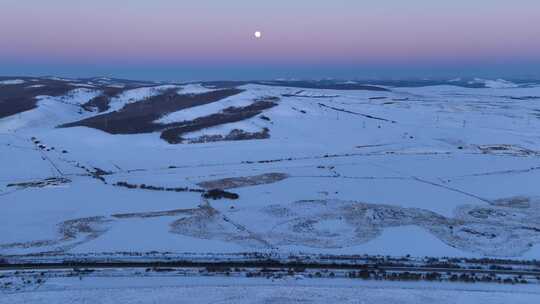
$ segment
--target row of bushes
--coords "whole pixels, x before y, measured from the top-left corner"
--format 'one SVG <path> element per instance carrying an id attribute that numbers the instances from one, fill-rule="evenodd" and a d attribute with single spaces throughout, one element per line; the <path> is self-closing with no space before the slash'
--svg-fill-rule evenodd
<path id="1" fill-rule="evenodd" d="M 459 275 L 457 274 L 448 274 L 445 279 L 442 274 L 438 272 L 419 273 L 407 272 L 397 273 L 395 272 L 387 273 L 383 271 L 379 272 L 366 270 L 348 272 L 348 277 L 353 278 L 397 281 L 418 281 L 422 280 L 427 281 L 442 281 L 446 279 L 451 282 L 464 282 L 468 283 L 483 282 L 491 282 L 511 284 L 525 284 L 529 282 L 521 277 L 507 278 L 503 279 L 493 274 L 491 275 L 485 275 L 479 276 L 472 274 L 463 273 Z"/>
<path id="2" fill-rule="evenodd" d="M 120 182 L 115 183 L 114 186 L 122 187 L 130 189 L 140 189 L 158 191 L 180 192 L 197 192 L 201 193 L 205 192 L 204 190 L 200 189 L 195 189 L 184 187 L 169 187 L 155 186 L 143 184 L 137 185 L 139 184 L 132 184 L 125 182 L 120 181 Z"/>
<path id="3" fill-rule="evenodd" d="M 196 189 L 184 187 L 169 187 L 155 186 L 143 184 L 132 184 L 125 182 L 121 181 L 115 183 L 114 186 L 127 188 L 130 189 L 140 189 L 156 191 L 181 192 L 194 192 L 201 193 L 204 198 L 216 200 L 225 198 L 235 200 L 239 198 L 238 194 L 218 189 L 214 189 L 206 191 L 202 189 Z"/>
<path id="4" fill-rule="evenodd" d="M 264 128 L 259 132 L 247 132 L 243 130 L 239 129 L 234 129 L 230 131 L 230 133 L 224 136 L 219 134 L 215 135 L 204 135 L 197 138 L 189 139 L 188 143 L 192 144 L 199 143 L 205 143 L 223 141 L 236 141 L 243 140 L 262 139 L 266 139 L 270 137 L 269 130 L 268 128 Z"/>

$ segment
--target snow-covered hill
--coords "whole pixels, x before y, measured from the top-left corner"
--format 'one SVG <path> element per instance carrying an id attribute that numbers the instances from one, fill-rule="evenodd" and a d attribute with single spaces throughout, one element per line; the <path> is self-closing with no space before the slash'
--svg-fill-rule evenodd
<path id="1" fill-rule="evenodd" d="M 540 86 L 499 85 L 501 81 L 489 82 L 490 88 L 470 88 L 447 85 L 407 87 L 376 86 L 350 82 L 342 84 L 291 82 L 159 84 L 108 79 L 85 79 L 19 78 L 1 80 L 0 98 L 0 254 L 113 252 L 117 251 L 222 252 L 296 252 L 436 256 L 540 258 L 540 133 Z"/>

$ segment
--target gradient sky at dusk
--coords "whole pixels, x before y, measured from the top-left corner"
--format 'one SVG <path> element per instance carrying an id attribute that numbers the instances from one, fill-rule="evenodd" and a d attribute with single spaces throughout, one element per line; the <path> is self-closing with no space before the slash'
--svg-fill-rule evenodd
<path id="1" fill-rule="evenodd" d="M 283 77 L 310 78 L 333 77 L 337 78 L 472 76 L 514 77 L 540 76 L 540 1 L 535 0 L 236 0 L 94 0 L 0 0 L 0 75 L 33 74 L 52 74 L 77 77 L 103 75 L 130 78 L 182 80 L 201 79 L 257 79 Z M 263 31 L 263 38 L 259 40 L 252 38 L 255 30 Z"/>

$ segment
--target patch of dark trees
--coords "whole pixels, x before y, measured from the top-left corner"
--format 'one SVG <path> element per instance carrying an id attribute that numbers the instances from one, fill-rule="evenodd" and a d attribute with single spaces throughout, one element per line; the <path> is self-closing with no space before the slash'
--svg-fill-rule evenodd
<path id="1" fill-rule="evenodd" d="M 277 105 L 277 98 L 269 98 L 264 100 L 259 100 L 248 106 L 242 107 L 230 107 L 225 109 L 221 112 L 198 118 L 194 120 L 177 123 L 162 132 L 161 137 L 163 139 L 169 143 L 173 144 L 182 143 L 185 139 L 181 137 L 183 134 L 200 130 L 207 128 L 224 124 L 236 122 L 251 118 L 260 114 L 265 110 L 273 107 Z"/>
<path id="2" fill-rule="evenodd" d="M 101 94 L 95 97 L 82 105 L 82 108 L 88 111 L 93 111 L 97 110 L 98 112 L 102 112 L 107 111 L 110 107 L 109 105 L 112 98 L 120 94 L 127 89 L 123 88 L 107 87 L 103 89 Z"/>
<path id="3" fill-rule="evenodd" d="M 102 114 L 74 122 L 58 126 L 62 128 L 82 126 L 98 129 L 111 134 L 127 134 L 150 133 L 179 125 L 182 123 L 164 124 L 159 124 L 154 122 L 166 114 L 188 108 L 215 102 L 224 98 L 239 94 L 243 90 L 235 89 L 227 89 L 200 94 L 192 95 L 179 95 L 176 90 L 170 90 L 166 91 L 162 94 L 148 98 L 142 101 L 131 103 L 126 105 L 121 109 L 117 111 Z"/>
<path id="4" fill-rule="evenodd" d="M 87 82 L 79 80 L 73 80 L 71 82 L 46 78 L 35 78 L 15 77 L 26 81 L 21 84 L 0 86 L 0 118 L 9 116 L 26 111 L 31 110 L 37 107 L 37 96 L 48 96 L 57 97 L 65 95 L 70 91 L 79 88 L 76 84 L 87 85 Z M 147 86 L 151 86 L 150 82 L 146 84 L 124 81 L 125 87 L 121 88 L 113 87 L 109 87 L 107 83 L 92 83 L 96 90 L 100 90 L 103 92 L 80 107 L 87 111 L 93 111 L 97 110 L 101 112 L 108 110 L 110 101 L 114 97 L 126 90 Z"/>
<path id="5" fill-rule="evenodd" d="M 10 85 L 0 85 L 0 118 L 3 118 L 23 112 L 31 110 L 37 107 L 37 96 L 45 95 L 50 96 L 61 96 L 74 89 L 74 87 L 65 82 L 61 81 L 43 79 L 39 81 L 26 81 L 22 84 Z M 34 87 L 34 85 L 42 85 L 44 86 Z"/>

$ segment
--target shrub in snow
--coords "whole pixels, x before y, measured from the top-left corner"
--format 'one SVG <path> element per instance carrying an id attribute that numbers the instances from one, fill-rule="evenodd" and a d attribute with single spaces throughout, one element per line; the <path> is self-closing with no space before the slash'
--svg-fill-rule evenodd
<path id="1" fill-rule="evenodd" d="M 235 200 L 239 198 L 239 194 L 233 193 L 218 189 L 213 189 L 206 192 L 202 195 L 204 198 L 217 200 L 223 198 Z"/>

